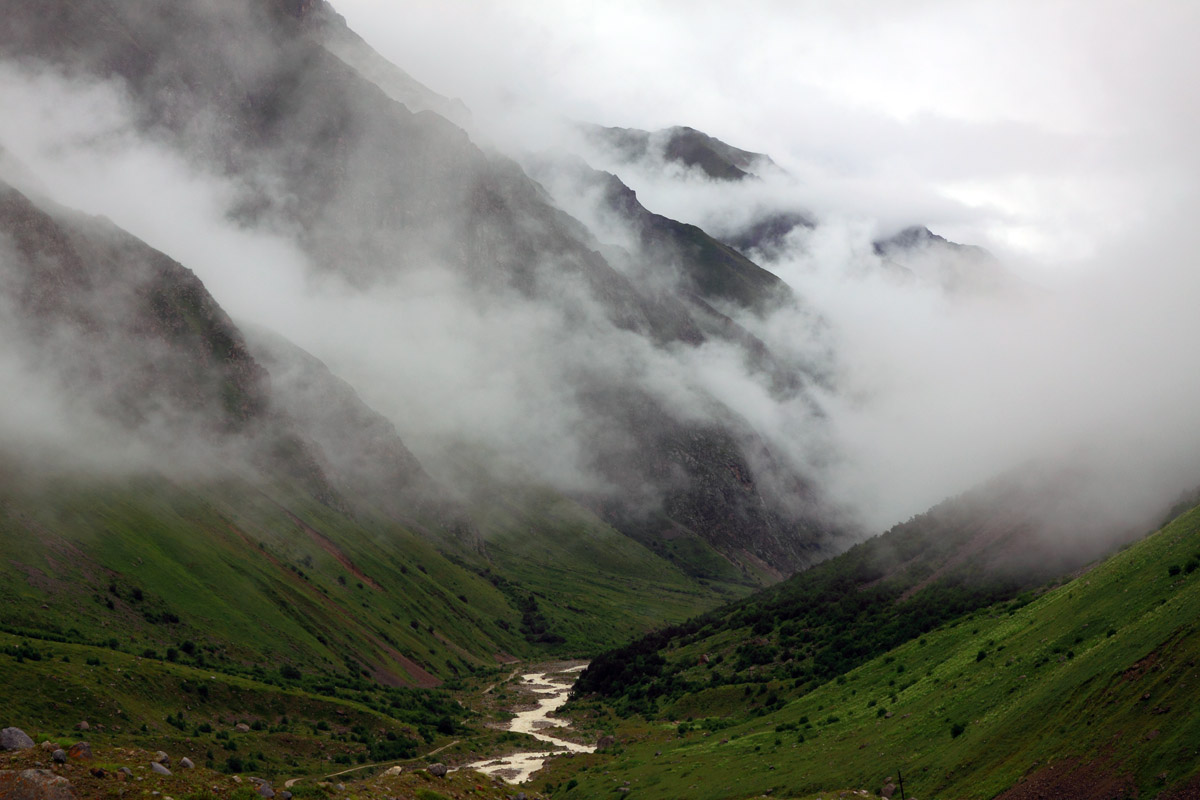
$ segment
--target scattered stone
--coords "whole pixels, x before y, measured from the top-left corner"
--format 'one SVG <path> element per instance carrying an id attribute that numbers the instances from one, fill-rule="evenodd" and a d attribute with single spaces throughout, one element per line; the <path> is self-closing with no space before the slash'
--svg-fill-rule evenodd
<path id="1" fill-rule="evenodd" d="M 265 783 L 259 785 L 257 792 L 260 797 L 267 798 L 268 800 L 275 797 L 275 792 L 269 784 Z"/>
<path id="2" fill-rule="evenodd" d="M 172 775 L 172 772 L 160 763 L 156 761 L 152 761 L 150 765 L 152 772 L 161 775 L 168 776 Z"/>
<path id="3" fill-rule="evenodd" d="M 402 768 L 398 765 L 390 767 L 382 773 L 382 777 L 386 777 L 398 775 L 402 773 Z"/>
<path id="4" fill-rule="evenodd" d="M 40 747 L 45 750 L 52 750 L 60 749 L 58 745 L 48 740 L 41 742 Z"/>
<path id="5" fill-rule="evenodd" d="M 66 778 L 58 776 L 47 770 L 35 769 L 20 770 L 0 770 L 0 796 L 8 800 L 77 800 L 77 796 L 71 784 Z"/>
<path id="6" fill-rule="evenodd" d="M 128 777 L 133 777 L 133 771 L 128 767 L 120 767 L 118 772 L 127 776 Z"/>
<path id="7" fill-rule="evenodd" d="M 282 800 L 291 800 L 293 795 L 290 791 L 285 790 L 278 792 L 278 797 Z"/>
<path id="8" fill-rule="evenodd" d="M 14 727 L 8 727 L 0 730 L 0 750 L 6 751 L 28 749 L 34 746 L 33 740 L 21 729 Z"/>
<path id="9" fill-rule="evenodd" d="M 235 775 L 232 778 L 234 782 L 239 784 L 242 783 L 242 779 L 239 776 Z"/>
<path id="10" fill-rule="evenodd" d="M 170 766 L 170 758 L 168 754 L 161 750 L 156 752 L 153 761 L 166 766 Z"/>
<path id="11" fill-rule="evenodd" d="M 67 760 L 67 752 L 60 748 L 54 750 L 51 756 L 55 763 L 65 763 Z"/>
<path id="12" fill-rule="evenodd" d="M 615 737 L 608 735 L 602 735 L 598 740 L 596 746 L 597 750 L 604 750 L 615 745 L 616 741 Z"/>
<path id="13" fill-rule="evenodd" d="M 894 796 L 897 786 L 890 781 L 884 785 L 880 791 L 880 796 L 888 800 Z"/>
<path id="14" fill-rule="evenodd" d="M 436 777 L 441 778 L 447 774 L 448 770 L 445 764 L 439 762 L 431 765 L 426 769 L 430 774 Z"/>
<path id="15" fill-rule="evenodd" d="M 247 780 L 253 783 L 257 786 L 260 786 L 269 782 L 265 779 L 255 776 L 247 776 L 246 780 Z"/>
<path id="16" fill-rule="evenodd" d="M 250 731 L 250 726 L 244 723 L 239 723 L 235 725 L 235 729 L 237 732 L 246 733 Z"/>
<path id="17" fill-rule="evenodd" d="M 92 758 L 92 751 L 89 743 L 85 741 L 81 741 L 71 746 L 67 751 L 67 755 L 72 759 L 88 759 Z"/>
<path id="18" fill-rule="evenodd" d="M 179 765 L 184 768 L 189 769 L 193 769 L 196 765 L 186 756 L 180 759 Z"/>
<path id="19" fill-rule="evenodd" d="M 340 791 L 345 791 L 345 785 L 341 783 L 335 784 L 335 788 Z"/>
<path id="20" fill-rule="evenodd" d="M 86 731 L 90 730 L 90 724 L 86 721 L 81 721 L 74 726 L 76 730 L 82 731 Z"/>

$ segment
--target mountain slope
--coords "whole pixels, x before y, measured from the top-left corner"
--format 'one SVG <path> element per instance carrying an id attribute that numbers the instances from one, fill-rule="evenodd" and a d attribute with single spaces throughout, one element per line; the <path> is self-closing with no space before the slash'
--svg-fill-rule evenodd
<path id="1" fill-rule="evenodd" d="M 469 509 L 430 479 L 390 425 L 317 360 L 280 338 L 257 332 L 250 343 L 189 270 L 111 224 L 5 188 L 0 196 L 0 229 L 7 302 L 3 319 L 10 352 L 54 392 L 69 392 L 68 406 L 54 410 L 55 424 L 76 435 L 65 452 L 50 450 L 32 433 L 7 429 L 1 445 L 0 549 L 5 557 L 0 589 L 7 599 L 0 626 L 26 634 L 164 653 L 192 641 L 196 655 L 231 671 L 274 670 L 282 664 L 343 681 L 363 673 L 384 684 L 431 685 L 510 657 L 552 651 L 584 652 L 670 618 L 678 619 L 717 602 L 719 595 L 590 517 L 564 527 L 534 503 L 509 503 L 542 538 L 620 538 L 628 545 L 617 558 L 589 562 L 597 598 L 567 608 L 546 600 L 559 576 L 492 566 L 483 536 L 505 530 L 491 517 L 498 500 Z M 546 604 L 530 632 L 530 608 L 539 598 Z M 562 559 L 559 570 L 579 569 L 583 556 Z M 627 598 L 640 597 L 643 609 L 630 614 Z M 552 492 L 563 508 L 583 511 Z"/>
<path id="2" fill-rule="evenodd" d="M 792 682 L 798 691 L 816 687 L 871 659 L 942 624 L 1001 601 L 1029 602 L 1030 592 L 1078 568 L 1145 529 L 1133 523 L 1089 515 L 1088 480 L 1071 470 L 1030 467 L 956 498 L 756 595 L 687 623 L 662 630 L 595 659 L 576 685 L 580 693 L 602 693 L 630 711 L 653 714 L 683 694 L 704 693 L 706 685 L 771 679 Z"/>
<path id="3" fill-rule="evenodd" d="M 937 627 L 809 691 L 798 693 L 791 682 L 768 673 L 746 674 L 747 683 L 680 697 L 669 707 L 667 720 L 695 720 L 683 725 L 628 725 L 621 749 L 574 774 L 581 797 L 625 781 L 643 796 L 746 797 L 766 792 L 805 797 L 863 787 L 876 792 L 900 773 L 910 796 L 1094 798 L 1128 796 L 1187 797 L 1199 778 L 1194 745 L 1200 735 L 1194 708 L 1200 689 L 1195 668 L 1200 656 L 1200 509 L 1193 509 L 1153 535 L 1031 602 L 994 604 Z M 712 659 L 700 671 L 721 669 Z M 571 773 L 565 766 L 552 780 Z"/>

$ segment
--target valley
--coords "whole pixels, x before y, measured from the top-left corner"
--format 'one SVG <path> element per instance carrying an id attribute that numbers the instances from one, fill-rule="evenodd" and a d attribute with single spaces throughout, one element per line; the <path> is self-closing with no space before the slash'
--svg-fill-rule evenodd
<path id="1" fill-rule="evenodd" d="M 408 7 L 322 0 L 10 0 L 0 25 L 0 800 L 740 800 L 744 799 L 1193 800 L 1200 792 L 1200 370 L 1194 350 L 1195 257 L 1194 122 L 1185 101 L 1156 99 L 1188 66 L 1142 82 L 1174 36 L 1196 25 L 1065 3 L 1042 43 L 1022 1 L 991 8 L 1006 29 L 939 2 L 858 12 L 751 0 L 737 9 L 444 3 Z"/>

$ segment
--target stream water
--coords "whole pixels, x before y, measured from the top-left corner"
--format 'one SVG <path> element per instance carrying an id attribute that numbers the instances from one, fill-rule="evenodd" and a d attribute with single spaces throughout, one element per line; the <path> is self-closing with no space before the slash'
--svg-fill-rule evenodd
<path id="1" fill-rule="evenodd" d="M 552 757 L 570 752 L 587 753 L 594 752 L 595 746 L 578 744 L 555 736 L 548 731 L 566 727 L 566 721 L 548 716 L 565 704 L 574 682 L 572 674 L 582 671 L 587 665 L 579 665 L 561 671 L 522 674 L 520 690 L 533 695 L 537 703 L 534 708 L 516 712 L 516 717 L 508 722 L 507 730 L 527 734 L 556 747 L 551 750 L 515 753 L 501 758 L 489 759 L 468 764 L 463 767 L 499 777 L 511 783 L 524 783 Z"/>

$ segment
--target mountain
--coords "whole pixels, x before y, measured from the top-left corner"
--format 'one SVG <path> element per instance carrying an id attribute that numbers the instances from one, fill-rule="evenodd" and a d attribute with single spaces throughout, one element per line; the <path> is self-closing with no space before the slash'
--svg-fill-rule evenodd
<path id="1" fill-rule="evenodd" d="M 992 294 L 1017 291 L 1020 287 L 1016 277 L 1007 271 L 993 255 L 981 247 L 953 242 L 933 233 L 923 226 L 910 226 L 888 237 L 875 241 L 873 247 L 876 255 L 880 256 L 885 267 L 905 281 L 934 285 L 953 293 Z"/>
<path id="2" fill-rule="evenodd" d="M 993 604 L 1013 600 L 1071 572 L 1132 539 L 1152 524 L 1151 520 L 1121 520 L 1116 514 L 1094 514 L 1088 476 L 1073 468 L 1030 465 L 951 500 L 757 594 L 683 624 L 666 628 L 595 659 L 576 685 L 580 693 L 596 692 L 619 702 L 620 707 L 651 714 L 686 693 L 704 694 L 704 684 L 694 683 L 697 674 L 710 681 L 716 676 L 735 682 L 772 679 L 789 682 L 800 692 L 834 679 L 854 667 L 940 625 Z M 698 666 L 701 654 L 727 666 Z"/>
<path id="3" fill-rule="evenodd" d="M 49 391 L 70 397 L 57 422 L 73 435 L 68 453 L 43 452 L 43 441 L 23 442 L 10 430 L 0 458 L 5 476 L 1 519 L 6 630 L 157 653 L 189 641 L 225 670 L 263 670 L 282 663 L 342 680 L 364 672 L 384 684 L 434 684 L 492 663 L 494 657 L 619 642 L 631 630 L 656 624 L 662 614 L 679 617 L 742 589 L 728 571 L 714 576 L 720 585 L 703 588 L 663 558 L 623 537 L 560 495 L 545 490 L 537 500 L 461 498 L 431 479 L 389 423 L 318 360 L 278 336 L 257 329 L 248 339 L 188 269 L 113 225 L 5 187 L 0 191 L 0 233 L 4 234 L 5 339 Z M 520 525 L 531 545 L 543 537 L 569 538 L 572 547 L 543 571 L 523 571 L 503 554 L 512 525 Z M 586 583 L 558 588 L 562 574 L 586 573 Z M 632 615 L 624 604 L 632 597 L 643 598 L 649 611 Z"/>
<path id="4" fill-rule="evenodd" d="M 578 796 L 591 796 L 618 783 L 648 797 L 817 796 L 863 791 L 891 794 L 902 779 L 907 795 L 988 798 L 1189 797 L 1200 781 L 1194 749 L 1197 721 L 1190 713 L 1200 689 L 1193 676 L 1200 646 L 1197 598 L 1200 557 L 1200 509 L 1191 509 L 1157 532 L 1102 561 L 1039 586 L 1039 581 L 1077 560 L 1073 554 L 1047 565 L 1017 528 L 991 523 L 945 541 L 949 528 L 980 499 L 966 498 L 946 504 L 754 598 L 653 637 L 652 649 L 628 648 L 593 662 L 577 688 L 574 716 L 616 734 L 617 745 L 587 765 L 560 764 L 545 778 L 551 786 L 571 776 Z M 1018 506 L 996 507 L 1013 523 L 1021 516 Z M 585 690 L 606 686 L 607 700 L 590 699 Z M 1004 563 L 1020 569 L 996 573 Z"/>
<path id="5" fill-rule="evenodd" d="M 711 179 L 726 181 L 739 181 L 755 177 L 756 172 L 779 170 L 769 156 L 736 148 L 714 137 L 689 127 L 677 126 L 651 132 L 632 128 L 607 127 L 591 124 L 579 124 L 578 128 L 585 139 L 591 146 L 608 150 L 619 162 L 632 163 L 674 165 L 698 170 Z"/>
<path id="6" fill-rule="evenodd" d="M 642 351 L 667 359 L 719 337 L 744 350 L 748 362 L 764 364 L 770 359 L 721 304 L 761 313 L 787 291 L 776 278 L 695 227 L 650 214 L 616 192 L 612 198 L 643 225 L 647 247 L 634 267 L 615 267 L 583 224 L 569 216 L 512 160 L 479 147 L 440 112 L 456 117 L 456 109 L 380 60 L 325 3 L 220 2 L 166 7 L 151 1 L 82 5 L 64 2 L 18 2 L 0 25 L 0 45 L 8 55 L 72 74 L 118 82 L 140 132 L 207 173 L 223 176 L 234 189 L 227 213 L 238 225 L 289 237 L 305 253 L 315 276 L 344 283 L 364 298 L 430 269 L 450 277 L 462 290 L 460 314 L 504 304 L 554 316 L 574 330 L 593 330 L 620 360 Z M 711 394 L 698 398 L 702 412 L 676 407 L 634 370 L 597 371 L 577 366 L 578 355 L 549 342 L 564 378 L 555 391 L 577 406 L 580 467 L 609 492 L 577 495 L 607 520 L 642 538 L 662 519 L 756 575 L 785 574 L 823 555 L 838 536 L 810 479 L 772 451 L 774 444 Z M 666 256 L 680 263 L 686 281 L 663 286 L 658 262 Z M 451 483 L 500 468 L 451 469 Z M 696 467 L 718 451 L 724 467 Z M 742 164 L 742 152 L 707 144 Z M 562 453 L 544 451 L 534 461 L 551 463 Z"/>

